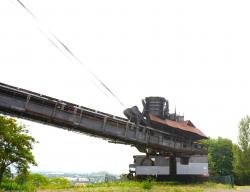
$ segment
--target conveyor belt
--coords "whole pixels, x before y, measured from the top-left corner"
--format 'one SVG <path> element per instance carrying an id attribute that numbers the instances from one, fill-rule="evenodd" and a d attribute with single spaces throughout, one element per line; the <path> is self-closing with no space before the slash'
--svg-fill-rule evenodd
<path id="1" fill-rule="evenodd" d="M 205 149 L 190 138 L 182 138 L 178 135 L 153 128 L 147 126 L 137 125 L 124 118 L 115 116 L 88 108 L 68 102 L 43 95 L 23 89 L 0 83 L 0 113 L 6 114 L 20 118 L 26 119 L 49 125 L 74 131 L 105 139 L 114 142 L 131 145 L 137 147 L 140 151 L 144 152 L 148 151 L 161 154 L 174 153 L 177 155 L 184 155 L 201 154 L 206 153 Z"/>

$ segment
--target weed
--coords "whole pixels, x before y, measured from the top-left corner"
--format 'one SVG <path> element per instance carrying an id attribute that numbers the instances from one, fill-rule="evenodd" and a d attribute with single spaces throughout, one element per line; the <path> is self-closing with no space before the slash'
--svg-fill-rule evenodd
<path id="1" fill-rule="evenodd" d="M 150 189 L 154 186 L 153 185 L 152 181 L 148 180 L 144 181 L 142 184 L 142 188 L 145 189 L 149 190 Z"/>

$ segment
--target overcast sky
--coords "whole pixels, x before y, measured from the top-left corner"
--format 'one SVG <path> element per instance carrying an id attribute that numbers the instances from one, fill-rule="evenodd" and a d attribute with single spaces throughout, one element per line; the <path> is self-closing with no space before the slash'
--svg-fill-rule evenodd
<path id="1" fill-rule="evenodd" d="M 250 113 L 250 81 L 249 74 L 250 52 L 250 1 L 212 0 L 208 1 L 198 0 L 178 0 L 164 1 L 129 0 L 125 1 L 115 0 L 93 0 L 89 1 L 81 0 L 23 0 L 24 4 L 34 13 L 41 23 L 36 23 L 15 0 L 0 0 L 0 82 L 27 89 L 105 112 L 121 116 L 124 108 L 110 96 L 105 95 L 98 84 L 93 83 L 93 79 L 84 66 L 65 57 L 38 29 L 43 29 L 46 34 L 50 31 L 61 39 L 83 62 L 90 69 L 109 86 L 112 91 L 129 107 L 135 105 L 141 106 L 141 99 L 147 96 L 160 96 L 168 98 L 172 112 L 176 106 L 178 112 L 185 115 L 185 119 L 189 119 L 207 135 L 211 137 L 225 137 L 237 141 L 238 123 L 242 117 Z M 37 170 L 89 172 L 105 170 L 114 173 L 128 172 L 128 164 L 133 162 L 132 156 L 140 153 L 136 149 L 129 146 L 110 144 L 105 141 L 43 125 L 21 120 L 29 126 L 32 135 L 40 142 L 34 146 L 34 152 L 39 166 L 31 169 Z"/>

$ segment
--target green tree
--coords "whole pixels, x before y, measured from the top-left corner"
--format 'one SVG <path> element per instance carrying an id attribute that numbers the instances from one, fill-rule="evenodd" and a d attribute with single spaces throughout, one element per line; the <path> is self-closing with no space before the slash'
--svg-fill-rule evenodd
<path id="1" fill-rule="evenodd" d="M 239 124 L 238 143 L 238 145 L 235 145 L 234 150 L 234 172 L 236 179 L 237 184 L 250 184 L 250 116 L 244 116 L 246 117 L 242 118 Z"/>
<path id="2" fill-rule="evenodd" d="M 211 139 L 205 140 L 203 142 L 208 148 L 208 158 L 209 170 L 210 174 L 214 176 L 218 176 L 231 175 L 233 172 L 233 145 L 231 140 L 219 137 L 220 138 L 215 139 Z"/>
<path id="3" fill-rule="evenodd" d="M 29 167 L 29 164 L 36 165 L 36 163 L 34 157 L 32 153 L 32 144 L 36 142 L 34 138 L 29 135 L 28 136 L 28 131 L 24 125 L 21 125 L 17 123 L 15 119 L 10 118 L 3 116 L 0 115 L 0 186 L 4 175 L 9 169 L 11 167 L 15 168 L 19 173 L 24 172 L 26 172 Z"/>
<path id="4" fill-rule="evenodd" d="M 250 142 L 250 116 L 245 116 L 247 117 L 242 118 L 239 124 L 239 125 L 238 142 L 239 146 L 243 152 L 247 152 L 249 148 Z"/>

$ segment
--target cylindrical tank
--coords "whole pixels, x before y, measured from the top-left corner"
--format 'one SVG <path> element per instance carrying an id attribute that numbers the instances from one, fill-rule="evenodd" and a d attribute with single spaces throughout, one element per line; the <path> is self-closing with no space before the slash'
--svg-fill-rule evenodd
<path id="1" fill-rule="evenodd" d="M 167 117 L 169 110 L 169 106 L 168 102 L 165 98 L 161 97 L 146 97 L 144 101 L 143 99 L 144 111 L 144 115 L 147 116 L 150 114 L 154 115 L 163 119 L 165 119 Z"/>

